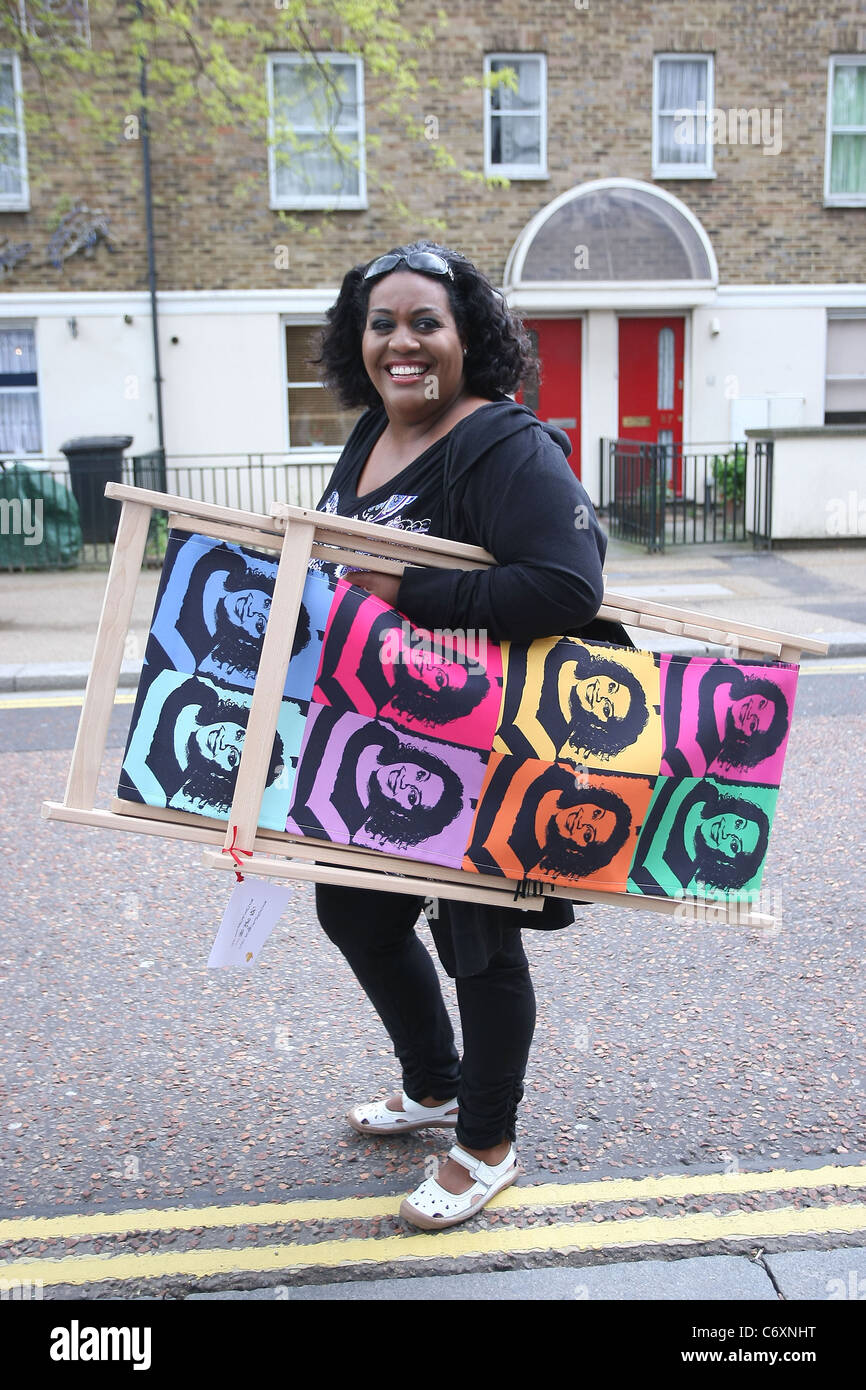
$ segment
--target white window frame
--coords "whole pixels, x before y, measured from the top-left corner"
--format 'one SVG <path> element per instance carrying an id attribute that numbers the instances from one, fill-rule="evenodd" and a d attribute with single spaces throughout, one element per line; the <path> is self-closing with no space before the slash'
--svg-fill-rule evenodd
<path id="1" fill-rule="evenodd" d="M 860 54 L 840 55 L 830 55 L 828 66 L 828 78 L 826 116 L 824 206 L 847 207 L 859 207 L 866 206 L 866 189 L 855 194 L 831 193 L 832 136 L 834 132 L 832 123 L 833 87 L 836 65 L 846 65 L 861 66 L 866 65 L 866 55 Z M 860 126 L 851 129 L 845 128 L 839 133 L 860 133 Z"/>
<path id="2" fill-rule="evenodd" d="M 7 449 L 1 451 L 6 459 L 23 459 L 44 457 L 43 447 L 45 436 L 43 414 L 43 406 L 39 382 L 39 347 L 36 320 L 0 318 L 0 330 L 19 330 L 24 329 L 33 332 L 34 350 L 36 357 L 36 385 L 16 385 L 0 386 L 0 394 L 35 394 L 37 400 L 40 446 L 35 450 L 27 451 Z"/>
<path id="3" fill-rule="evenodd" d="M 280 316 L 280 329 L 283 390 L 284 435 L 287 442 L 286 449 L 294 461 L 306 458 L 336 462 L 345 445 L 291 445 L 291 414 L 289 408 L 289 391 L 300 387 L 320 390 L 324 389 L 323 382 L 296 382 L 288 380 L 288 372 L 286 328 L 320 328 L 325 325 L 326 319 L 322 316 Z"/>
<path id="4" fill-rule="evenodd" d="M 549 178 L 547 163 L 547 67 L 546 54 L 531 52 L 494 52 L 484 55 L 484 74 L 486 79 L 491 75 L 493 62 L 536 61 L 540 66 L 540 103 L 538 112 L 520 113 L 526 115 L 538 115 L 540 122 L 539 161 L 536 165 L 522 164 L 492 164 L 492 123 L 494 116 L 491 100 L 491 89 L 484 83 L 484 172 L 487 177 L 499 174 L 511 180 L 544 180 Z"/>
<path id="5" fill-rule="evenodd" d="M 307 56 L 293 53 L 268 54 L 267 65 L 268 129 L 268 162 L 270 193 L 270 208 L 275 209 L 312 210 L 346 210 L 367 208 L 365 129 L 364 68 L 362 57 L 358 55 L 336 52 L 317 51 L 313 56 L 319 61 L 354 66 L 356 74 L 357 112 L 357 127 L 351 131 L 358 136 L 358 190 L 357 194 L 278 196 L 276 189 L 275 109 L 274 70 L 276 64 L 291 63 L 298 66 L 311 62 Z M 315 132 L 297 131 L 301 136 Z"/>
<path id="6" fill-rule="evenodd" d="M 714 109 L 714 55 L 706 53 L 661 52 L 653 54 L 652 130 L 651 134 L 652 146 L 652 178 L 658 180 L 715 178 L 712 135 L 712 113 Z M 702 61 L 707 65 L 705 146 L 706 152 L 705 164 L 687 163 L 660 163 L 659 120 L 662 115 L 674 115 L 675 111 L 661 110 L 658 103 L 660 90 L 659 71 L 661 62 L 673 61 Z"/>
<path id="7" fill-rule="evenodd" d="M 15 125 L 3 124 L 0 117 L 0 130 L 4 133 L 16 133 L 18 138 L 21 185 L 21 191 L 18 195 L 0 194 L 0 211 L 30 211 L 30 200 L 23 104 L 23 95 L 19 54 L 9 51 L 1 51 L 0 61 L 8 63 L 11 59 L 15 100 Z"/>
<path id="8" fill-rule="evenodd" d="M 77 34 L 88 47 L 92 48 L 88 0 L 76 0 L 77 6 L 80 10 L 80 14 L 74 21 Z M 28 13 L 27 0 L 19 0 L 19 16 L 22 33 L 34 36 L 39 36 L 38 26 L 32 22 Z M 72 9 L 74 5 L 68 0 L 42 0 L 42 4 L 59 12 Z"/>

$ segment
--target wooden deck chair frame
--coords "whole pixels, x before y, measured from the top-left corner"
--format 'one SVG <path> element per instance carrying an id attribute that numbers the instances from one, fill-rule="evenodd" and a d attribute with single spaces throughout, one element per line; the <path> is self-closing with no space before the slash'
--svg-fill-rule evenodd
<path id="1" fill-rule="evenodd" d="M 267 515 L 109 482 L 104 495 L 121 502 L 121 513 L 63 802 L 44 801 L 42 816 L 68 822 L 174 838 L 203 845 L 204 866 L 235 871 L 229 846 L 253 851 L 243 862 L 243 873 L 283 879 L 303 880 L 514 907 L 516 883 L 501 878 L 437 866 L 372 850 L 281 834 L 257 826 L 308 562 L 312 556 L 399 576 L 407 564 L 457 568 L 483 568 L 496 561 L 481 548 L 275 502 Z M 153 508 L 167 511 L 169 527 L 278 553 L 278 566 L 271 609 L 282 621 L 267 624 L 231 810 L 225 827 L 209 818 L 112 798 L 109 810 L 95 807 L 97 788 Z M 825 654 L 827 645 L 786 633 L 736 623 L 607 591 L 598 615 L 630 626 L 722 645 L 734 656 L 798 662 L 802 653 Z M 519 906 L 536 913 L 549 895 L 671 914 L 684 908 L 681 900 L 544 884 L 543 895 L 519 899 Z M 705 902 L 699 918 L 772 929 L 776 919 L 743 903 Z"/>

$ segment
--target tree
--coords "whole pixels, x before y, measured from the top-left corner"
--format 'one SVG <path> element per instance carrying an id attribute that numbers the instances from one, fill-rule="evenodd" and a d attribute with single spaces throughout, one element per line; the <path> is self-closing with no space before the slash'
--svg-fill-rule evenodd
<path id="1" fill-rule="evenodd" d="M 343 75 L 319 53 L 330 51 L 360 56 L 376 92 L 375 113 L 398 124 L 433 170 L 457 170 L 461 178 L 507 186 L 507 180 L 462 167 L 439 139 L 438 118 L 427 110 L 441 86 L 435 77 L 422 77 L 418 55 L 432 51 L 448 26 L 447 15 L 441 9 L 419 29 L 409 30 L 402 21 L 402 0 L 330 0 L 326 7 L 299 0 L 226 1 L 225 15 L 209 0 L 65 0 L 6 0 L 0 15 L 0 48 L 19 54 L 23 74 L 25 129 L 37 186 L 50 186 L 52 167 L 57 160 L 80 159 L 85 141 L 104 152 L 141 137 L 144 121 L 155 152 L 179 160 L 227 162 L 235 180 L 226 195 L 238 200 L 262 195 L 262 148 L 271 148 L 276 163 L 297 166 L 304 151 L 328 149 L 342 165 L 358 164 L 358 145 L 337 128 L 350 100 Z M 272 112 L 265 79 L 270 52 L 298 54 L 305 62 L 291 93 L 276 94 Z M 412 217 L 396 186 L 380 177 L 371 159 L 370 175 L 399 217 Z M 295 115 L 302 106 L 325 132 L 317 137 L 301 129 Z M 512 69 L 467 83 L 516 86 Z M 141 193 L 138 164 L 129 163 L 129 192 Z M 277 211 L 292 231 L 309 226 L 296 216 Z M 367 130 L 367 150 L 380 148 L 381 136 Z M 446 225 L 424 211 L 427 224 L 440 231 Z M 142 70 L 146 71 L 146 96 L 141 91 Z"/>

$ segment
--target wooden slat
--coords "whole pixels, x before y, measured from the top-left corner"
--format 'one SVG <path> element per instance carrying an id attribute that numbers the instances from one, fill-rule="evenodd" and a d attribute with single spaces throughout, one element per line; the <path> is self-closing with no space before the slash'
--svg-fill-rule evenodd
<path id="1" fill-rule="evenodd" d="M 255 835 L 286 678 L 296 624 L 314 536 L 314 527 L 308 522 L 290 524 L 285 533 L 273 592 L 271 612 L 280 614 L 280 623 L 268 621 L 263 640 L 226 836 L 226 846 L 230 843 L 233 832 L 231 827 L 236 827 L 237 844 L 246 847 Z"/>
<path id="2" fill-rule="evenodd" d="M 283 533 L 267 532 L 257 529 L 199 520 L 191 516 L 173 512 L 168 515 L 168 529 L 201 534 L 218 540 L 231 541 L 244 546 L 263 548 L 279 552 L 282 545 Z"/>
<path id="3" fill-rule="evenodd" d="M 620 611 L 633 612 L 670 621 L 678 620 L 698 628 L 719 626 L 719 618 L 693 610 L 688 610 L 655 603 L 642 598 L 634 598 L 605 589 L 603 605 Z M 762 648 L 765 642 L 771 644 L 779 643 L 798 651 L 808 651 L 819 654 L 825 654 L 829 645 L 813 639 L 802 638 L 797 635 L 742 623 L 738 620 L 729 622 L 725 618 L 724 625 L 736 637 L 761 639 L 755 643 L 756 648 Z"/>
<path id="4" fill-rule="evenodd" d="M 139 502 L 126 501 L 122 506 L 97 631 L 66 787 L 64 800 L 70 806 L 91 807 L 94 801 L 123 658 L 124 648 L 131 621 L 136 588 L 141 569 L 148 536 L 151 508 Z"/>

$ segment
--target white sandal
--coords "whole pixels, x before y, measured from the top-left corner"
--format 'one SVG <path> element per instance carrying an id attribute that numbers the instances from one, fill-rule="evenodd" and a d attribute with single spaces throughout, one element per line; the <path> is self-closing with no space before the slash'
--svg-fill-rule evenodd
<path id="1" fill-rule="evenodd" d="M 402 1095 L 403 1111 L 394 1111 L 386 1107 L 385 1101 L 376 1101 L 355 1106 L 348 1113 L 346 1117 L 349 1123 L 358 1133 L 365 1134 L 388 1135 L 400 1132 L 409 1132 L 429 1127 L 456 1127 L 458 1115 L 458 1106 L 456 1098 L 435 1107 L 424 1106 L 408 1097 L 404 1091 Z"/>
<path id="2" fill-rule="evenodd" d="M 402 1202 L 398 1213 L 406 1220 L 421 1229 L 432 1230 L 453 1226 L 470 1218 L 482 1209 L 497 1193 L 513 1183 L 522 1171 L 517 1162 L 515 1147 L 513 1143 L 499 1165 L 488 1165 L 456 1145 L 450 1149 L 449 1156 L 468 1170 L 475 1180 L 472 1187 L 462 1194 L 453 1194 L 444 1189 L 434 1178 L 429 1178 Z"/>

